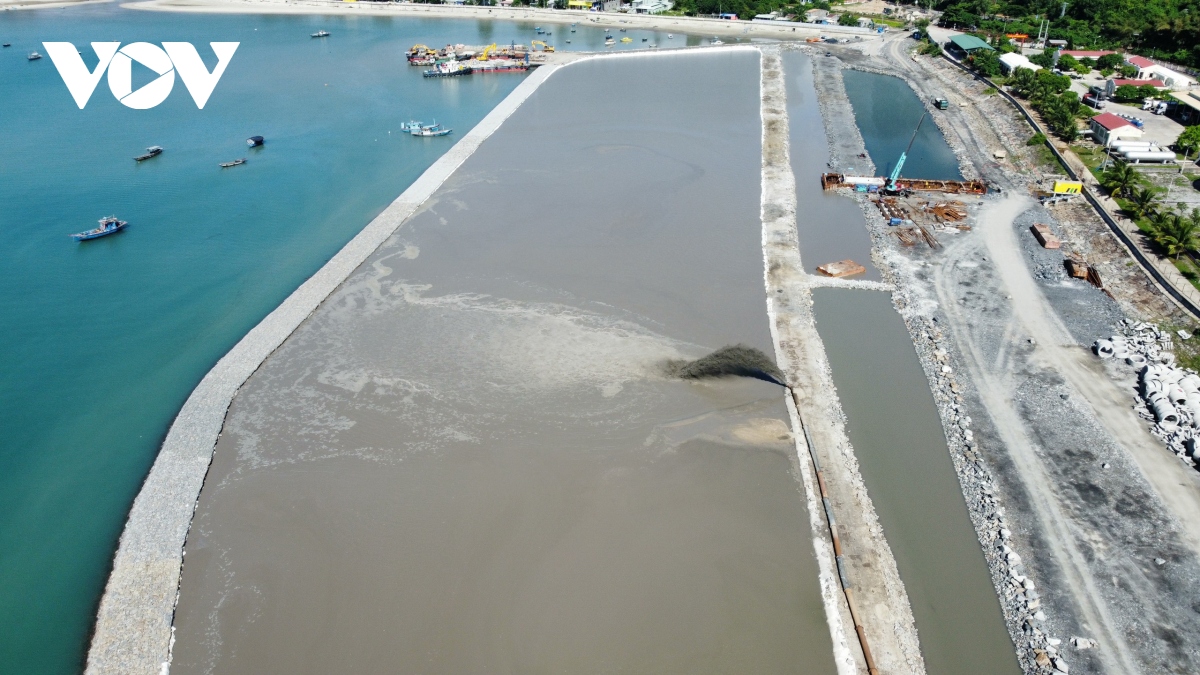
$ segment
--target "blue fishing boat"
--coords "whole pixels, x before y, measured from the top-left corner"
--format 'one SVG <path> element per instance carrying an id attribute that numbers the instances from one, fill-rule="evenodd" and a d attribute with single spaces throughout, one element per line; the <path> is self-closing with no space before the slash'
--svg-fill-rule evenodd
<path id="1" fill-rule="evenodd" d="M 420 130 L 424 125 L 420 121 L 414 120 L 408 121 L 410 122 L 400 124 L 400 130 L 406 132 L 411 132 L 416 130 Z"/>
<path id="2" fill-rule="evenodd" d="M 69 235 L 76 241 L 84 241 L 98 238 L 110 235 L 120 231 L 127 226 L 127 222 L 119 220 L 114 216 L 99 219 L 99 226 L 95 229 Z"/>
<path id="3" fill-rule="evenodd" d="M 435 123 L 435 124 L 411 130 L 410 134 L 414 136 L 423 137 L 435 137 L 449 135 L 452 131 L 452 129 L 446 128 L 439 124 Z"/>

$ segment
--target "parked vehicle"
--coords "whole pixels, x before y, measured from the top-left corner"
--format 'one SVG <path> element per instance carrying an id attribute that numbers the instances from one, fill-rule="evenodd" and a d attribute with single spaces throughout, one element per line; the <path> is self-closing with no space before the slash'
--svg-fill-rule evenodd
<path id="1" fill-rule="evenodd" d="M 1092 93 L 1088 93 L 1082 98 L 1082 102 L 1086 105 L 1098 110 L 1106 107 L 1105 101 Z"/>

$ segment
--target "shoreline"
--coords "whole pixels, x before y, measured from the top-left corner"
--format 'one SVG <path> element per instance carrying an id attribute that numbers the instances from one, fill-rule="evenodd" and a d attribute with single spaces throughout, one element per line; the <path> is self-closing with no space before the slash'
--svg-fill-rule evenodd
<path id="1" fill-rule="evenodd" d="M 434 163 L 396 199 L 221 358 L 195 388 L 172 423 L 156 459 L 130 510 L 97 612 L 85 670 L 86 675 L 155 675 L 168 670 L 174 641 L 173 615 L 178 599 L 184 548 L 200 493 L 229 407 L 243 384 L 366 258 L 395 233 L 494 131 L 561 66 L 547 64 L 535 70 L 469 132 Z"/>
<path id="2" fill-rule="evenodd" d="M 730 21 L 711 18 L 544 9 L 527 7 L 516 8 L 405 3 L 359 2 L 344 2 L 332 0 L 143 0 L 120 4 L 124 8 L 142 10 L 205 13 L 239 13 L 301 15 L 356 15 L 418 17 L 429 18 L 522 21 L 533 21 L 557 24 L 583 23 L 600 27 L 626 27 L 698 35 L 757 39 L 801 40 L 827 34 L 843 37 L 858 37 L 865 41 L 879 39 L 879 35 L 868 29 L 853 27 L 799 23 L 790 26 L 750 21 Z"/>

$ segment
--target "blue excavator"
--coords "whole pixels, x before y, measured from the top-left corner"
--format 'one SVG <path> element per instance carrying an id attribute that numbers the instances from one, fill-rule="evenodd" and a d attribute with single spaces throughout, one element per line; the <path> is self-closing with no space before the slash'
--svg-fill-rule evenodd
<path id="1" fill-rule="evenodd" d="M 923 113 L 906 149 L 901 155 L 889 177 L 885 186 L 885 190 L 890 193 L 894 193 L 898 192 L 896 184 L 907 158 L 907 155 L 915 141 L 916 136 L 927 114 Z"/>

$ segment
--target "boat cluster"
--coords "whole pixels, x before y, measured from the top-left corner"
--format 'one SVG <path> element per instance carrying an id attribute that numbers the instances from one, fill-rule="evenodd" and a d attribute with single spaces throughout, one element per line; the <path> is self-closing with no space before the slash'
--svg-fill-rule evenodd
<path id="1" fill-rule="evenodd" d="M 129 223 L 118 219 L 114 215 L 100 219 L 98 228 L 69 235 L 76 241 L 87 241 L 114 234 L 124 229 Z M 146 152 L 134 157 L 135 162 L 142 162 L 158 156 L 164 152 L 164 147 L 155 145 L 146 148 Z M 252 136 L 246 140 L 247 147 L 257 147 L 264 145 L 264 138 L 260 136 Z M 239 158 L 231 161 L 218 163 L 221 168 L 227 168 L 247 163 L 245 158 Z"/>

